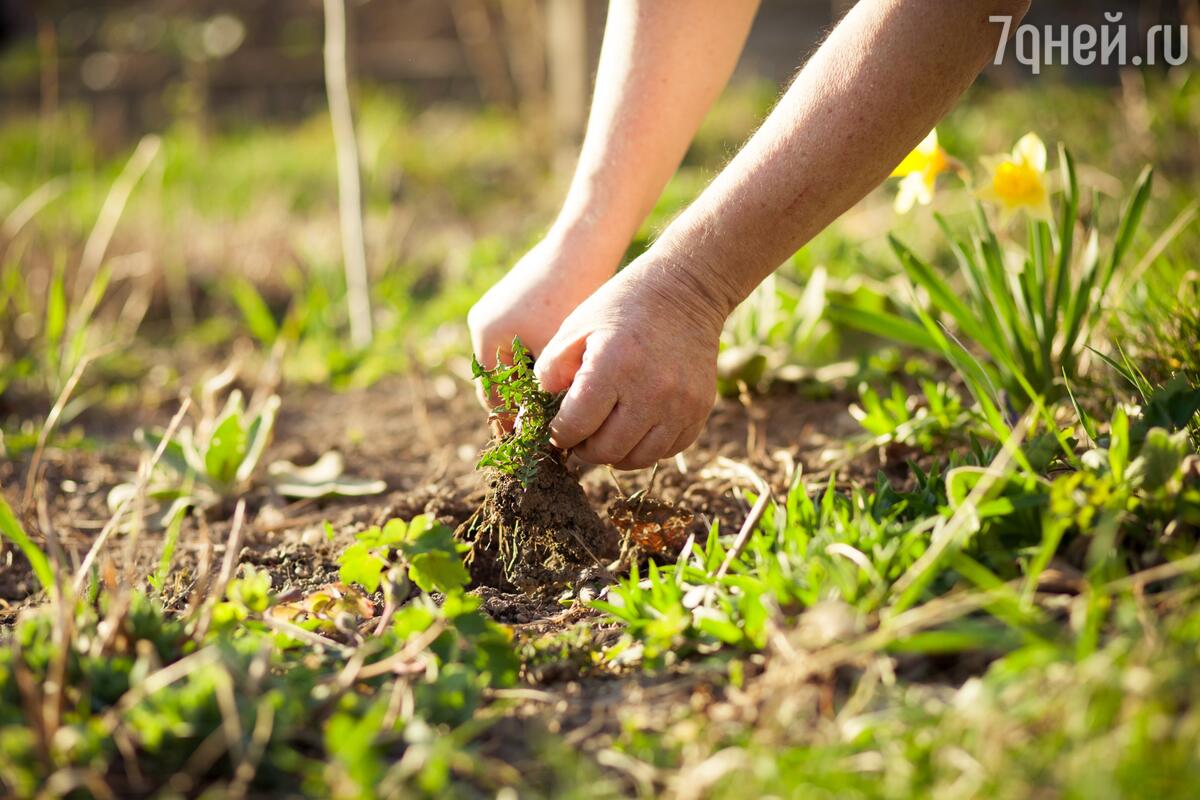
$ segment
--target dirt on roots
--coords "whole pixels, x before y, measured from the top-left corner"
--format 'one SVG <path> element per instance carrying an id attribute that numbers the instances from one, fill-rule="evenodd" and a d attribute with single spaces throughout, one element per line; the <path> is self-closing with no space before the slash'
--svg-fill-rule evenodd
<path id="1" fill-rule="evenodd" d="M 527 487 L 511 476 L 496 472 L 489 474 L 484 500 L 477 513 L 459 528 L 457 535 L 473 545 L 467 560 L 474 585 L 532 594 L 553 591 L 575 581 L 588 570 L 602 568 L 618 556 L 619 544 L 617 532 L 604 523 L 592 508 L 580 484 L 568 471 L 561 456 L 553 451 L 541 461 L 536 476 Z"/>

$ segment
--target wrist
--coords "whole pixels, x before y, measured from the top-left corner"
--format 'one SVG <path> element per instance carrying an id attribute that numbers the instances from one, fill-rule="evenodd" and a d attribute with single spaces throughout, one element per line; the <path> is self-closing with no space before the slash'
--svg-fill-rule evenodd
<path id="1" fill-rule="evenodd" d="M 597 255 L 598 259 L 611 264 L 611 272 L 615 272 L 637 232 L 642 220 L 630 214 L 628 206 L 615 202 L 615 198 L 592 192 L 581 193 L 572 188 L 552 225 L 550 234 L 573 247 L 584 247 Z"/>
<path id="2" fill-rule="evenodd" d="M 549 263 L 555 271 L 567 274 L 573 279 L 597 287 L 615 274 L 628 244 L 617 241 L 594 225 L 585 222 L 565 221 L 558 219 L 548 230 L 539 245 L 548 254 L 552 254 Z"/>
<path id="3" fill-rule="evenodd" d="M 732 276 L 736 270 L 709 247 L 685 244 L 667 232 L 647 251 L 645 257 L 665 266 L 672 282 L 689 301 L 697 305 L 705 317 L 715 319 L 718 331 L 736 307 L 749 294 L 737 285 Z"/>
<path id="4" fill-rule="evenodd" d="M 720 281 L 712 278 L 707 268 L 703 268 L 691 257 L 673 250 L 655 245 L 621 273 L 634 273 L 631 277 L 651 290 L 660 302 L 684 316 L 692 328 L 706 333 L 715 345 L 720 336 L 727 318 L 736 305 Z"/>

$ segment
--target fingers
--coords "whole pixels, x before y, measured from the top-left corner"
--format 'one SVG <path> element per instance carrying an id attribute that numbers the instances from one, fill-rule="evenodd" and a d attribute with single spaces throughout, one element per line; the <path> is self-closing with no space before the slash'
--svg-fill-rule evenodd
<path id="1" fill-rule="evenodd" d="M 639 445 L 652 426 L 652 422 L 646 418 L 645 410 L 637 408 L 638 404 L 618 402 L 615 407 L 594 433 L 588 436 L 581 445 L 575 446 L 574 454 L 587 463 L 598 464 L 621 464 L 632 450 Z"/>
<path id="2" fill-rule="evenodd" d="M 652 466 L 660 459 L 675 454 L 671 449 L 679 435 L 678 430 L 673 425 L 656 424 L 650 430 L 632 450 L 619 462 L 613 465 L 618 469 L 627 470 L 643 469 Z"/>
<path id="3" fill-rule="evenodd" d="M 601 428 L 617 405 L 618 397 L 615 383 L 588 369 L 580 369 L 564 398 L 559 411 L 550 424 L 552 439 L 556 446 L 565 449 L 574 448 Z M 636 440 L 629 445 L 636 445 Z"/>
<path id="4" fill-rule="evenodd" d="M 673 456 L 685 450 L 693 444 L 697 439 L 705 424 L 707 417 L 701 419 L 700 424 L 685 427 L 675 440 L 666 450 L 662 458 Z"/>
<path id="5" fill-rule="evenodd" d="M 546 346 L 535 362 L 534 372 L 543 390 L 554 395 L 571 387 L 576 376 L 581 368 L 587 345 L 587 337 L 579 335 L 567 338 L 556 335 Z"/>
<path id="6" fill-rule="evenodd" d="M 482 304 L 478 304 L 469 311 L 467 318 L 473 352 L 476 358 L 483 367 L 490 370 L 496 366 L 498 362 L 511 363 L 511 344 L 497 335 L 492 321 L 487 317 L 486 310 Z M 475 381 L 477 400 L 490 413 L 500 402 L 498 395 L 494 391 L 490 393 L 484 391 L 480 382 Z"/>

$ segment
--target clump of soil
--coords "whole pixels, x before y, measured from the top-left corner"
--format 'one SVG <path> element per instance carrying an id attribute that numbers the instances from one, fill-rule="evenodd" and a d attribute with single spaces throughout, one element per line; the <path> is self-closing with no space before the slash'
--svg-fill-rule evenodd
<path id="1" fill-rule="evenodd" d="M 457 535 L 473 545 L 467 561 L 473 584 L 533 594 L 552 591 L 580 578 L 581 574 L 606 565 L 619 555 L 618 533 L 602 521 L 590 505 L 582 488 L 566 469 L 561 454 L 553 451 L 540 461 L 534 479 L 526 487 L 515 477 L 494 471 L 489 474 L 486 495 L 478 512 L 458 529 Z"/>

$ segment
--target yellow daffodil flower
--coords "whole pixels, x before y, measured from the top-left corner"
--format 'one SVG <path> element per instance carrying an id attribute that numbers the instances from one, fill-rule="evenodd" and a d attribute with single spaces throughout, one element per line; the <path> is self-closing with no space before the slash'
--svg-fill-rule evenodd
<path id="1" fill-rule="evenodd" d="M 1035 133 L 1028 133 L 1017 142 L 1011 154 L 985 157 L 981 160 L 989 173 L 989 179 L 978 192 L 980 198 L 997 204 L 1001 211 L 1001 220 L 1004 224 L 1015 214 L 1024 211 L 1036 218 L 1049 219 L 1052 214 L 1046 177 L 1047 151 L 1044 143 Z"/>
<path id="2" fill-rule="evenodd" d="M 951 160 L 939 144 L 937 132 L 935 128 L 925 138 L 893 171 L 891 177 L 902 178 L 895 201 L 896 213 L 907 214 L 916 204 L 927 205 L 931 203 L 938 176 L 952 167 Z"/>

